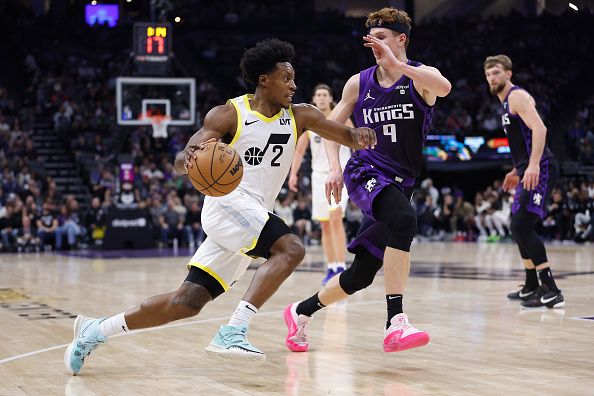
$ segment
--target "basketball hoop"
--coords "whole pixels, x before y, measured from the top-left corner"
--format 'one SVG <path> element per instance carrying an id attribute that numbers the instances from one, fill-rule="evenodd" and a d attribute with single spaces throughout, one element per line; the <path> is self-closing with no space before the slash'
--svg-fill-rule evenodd
<path id="1" fill-rule="evenodd" d="M 168 134 L 167 132 L 167 128 L 171 119 L 171 117 L 158 114 L 152 115 L 146 114 L 145 118 L 149 119 L 153 129 L 153 138 L 167 138 Z"/>

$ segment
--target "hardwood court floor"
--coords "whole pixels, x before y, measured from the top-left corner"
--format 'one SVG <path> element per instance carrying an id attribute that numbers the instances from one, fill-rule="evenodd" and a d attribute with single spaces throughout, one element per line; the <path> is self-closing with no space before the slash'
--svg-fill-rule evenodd
<path id="1" fill-rule="evenodd" d="M 285 329 L 281 312 L 286 304 L 313 294 L 318 289 L 322 273 L 303 270 L 292 275 L 251 324 L 249 339 L 267 353 L 268 361 L 259 367 L 232 366 L 209 358 L 203 350 L 220 326 L 225 324 L 251 279 L 251 269 L 231 291 L 207 306 L 198 317 L 151 330 L 113 338 L 89 357 L 80 375 L 72 378 L 63 366 L 63 353 L 72 336 L 72 315 L 100 316 L 118 313 L 140 302 L 144 297 L 176 289 L 185 276 L 186 257 L 106 259 L 90 259 L 49 254 L 0 255 L 0 395 L 122 395 L 139 394 L 162 395 L 472 395 L 594 395 L 594 320 L 580 320 L 575 317 L 594 317 L 594 246 L 549 246 L 549 257 L 567 301 L 565 309 L 524 311 L 504 297 L 524 279 L 516 249 L 511 245 L 443 244 L 432 243 L 413 246 L 413 268 L 404 302 L 412 323 L 429 332 L 433 340 L 427 347 L 388 355 L 381 350 L 385 311 L 383 277 L 378 276 L 374 285 L 345 302 L 320 312 L 310 325 L 310 353 L 290 353 L 284 347 Z M 320 265 L 319 247 L 309 253 L 304 269 Z"/>

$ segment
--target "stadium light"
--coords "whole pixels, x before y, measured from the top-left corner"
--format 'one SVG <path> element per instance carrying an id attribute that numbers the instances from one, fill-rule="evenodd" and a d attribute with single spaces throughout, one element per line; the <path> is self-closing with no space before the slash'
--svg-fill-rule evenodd
<path id="1" fill-rule="evenodd" d="M 177 23 L 181 22 L 181 18 L 178 16 L 176 17 L 175 17 L 174 21 Z"/>
<path id="2" fill-rule="evenodd" d="M 131 0 L 125 0 L 129 3 L 131 3 L 133 1 Z"/>
<path id="3" fill-rule="evenodd" d="M 97 5 L 97 1 L 96 0 L 92 0 L 94 1 L 91 1 L 91 5 L 94 5 L 92 6 Z"/>
<path id="4" fill-rule="evenodd" d="M 579 11 L 579 9 L 575 4 L 570 2 L 569 5 L 570 8 L 576 11 Z"/>

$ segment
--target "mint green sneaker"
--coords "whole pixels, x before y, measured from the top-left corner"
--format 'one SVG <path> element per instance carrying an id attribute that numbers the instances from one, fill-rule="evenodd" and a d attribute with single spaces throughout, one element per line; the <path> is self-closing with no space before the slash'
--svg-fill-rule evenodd
<path id="1" fill-rule="evenodd" d="M 206 352 L 213 357 L 225 360 L 232 360 L 239 363 L 260 364 L 266 360 L 266 355 L 257 348 L 250 344 L 246 337 L 247 330 L 247 326 L 221 326 L 218 332 L 205 349 Z"/>
<path id="2" fill-rule="evenodd" d="M 84 363 L 84 359 L 95 349 L 101 344 L 106 342 L 107 338 L 100 333 L 99 324 L 107 318 L 96 319 L 88 318 L 80 315 L 75 319 L 74 326 L 74 339 L 65 352 L 64 356 L 64 360 L 67 370 L 74 375 L 78 374 Z"/>

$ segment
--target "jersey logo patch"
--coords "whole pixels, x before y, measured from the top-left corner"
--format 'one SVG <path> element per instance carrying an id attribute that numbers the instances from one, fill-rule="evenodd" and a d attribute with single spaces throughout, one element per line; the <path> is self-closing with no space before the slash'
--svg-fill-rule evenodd
<path id="1" fill-rule="evenodd" d="M 364 101 L 369 99 L 374 100 L 375 100 L 375 98 L 371 96 L 370 91 L 369 89 L 364 99 Z"/>
<path id="2" fill-rule="evenodd" d="M 272 147 L 272 151 L 278 154 L 272 159 L 270 166 L 277 167 L 281 165 L 280 162 L 276 162 L 282 154 L 284 150 L 283 145 L 287 144 L 292 134 L 271 134 L 266 145 L 263 150 L 257 147 L 252 147 L 247 149 L 244 154 L 244 159 L 249 165 L 256 166 L 261 164 L 266 153 L 269 147 Z"/>
<path id="3" fill-rule="evenodd" d="M 540 206 L 543 198 L 541 194 L 539 193 L 537 193 L 533 195 L 533 198 L 532 198 L 535 205 Z"/>
<path id="4" fill-rule="evenodd" d="M 371 193 L 375 187 L 377 183 L 377 181 L 375 178 L 371 178 L 373 179 L 368 180 L 365 186 L 365 188 L 367 191 Z"/>
<path id="5" fill-rule="evenodd" d="M 315 136 L 314 139 L 315 143 L 320 143 L 322 139 L 320 136 Z"/>

